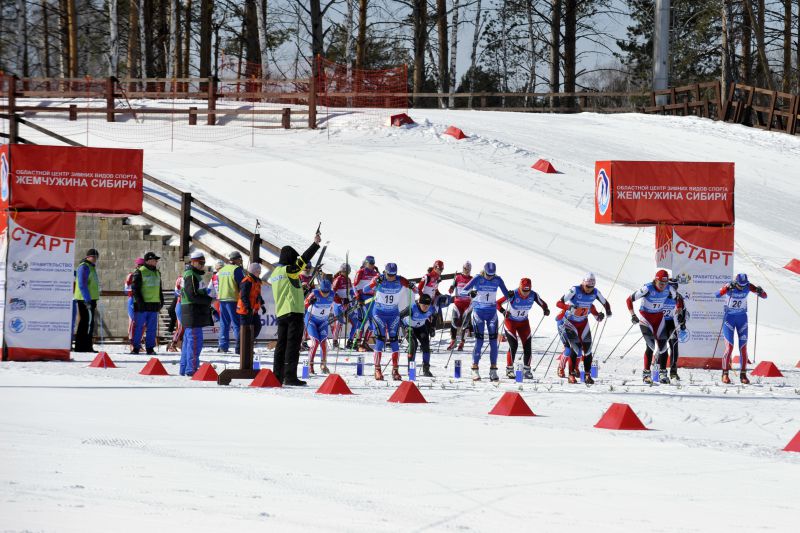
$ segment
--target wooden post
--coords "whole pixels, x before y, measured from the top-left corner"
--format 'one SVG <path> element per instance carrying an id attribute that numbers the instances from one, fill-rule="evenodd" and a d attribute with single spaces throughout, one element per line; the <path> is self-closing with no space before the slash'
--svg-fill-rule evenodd
<path id="1" fill-rule="evenodd" d="M 487 97 L 484 95 L 483 94 L 480 98 L 480 106 L 483 108 L 487 107 Z"/>
<path id="2" fill-rule="evenodd" d="M 216 114 L 212 111 L 216 111 L 217 91 L 217 85 L 218 79 L 215 77 L 209 77 L 208 80 L 208 100 L 207 104 L 209 113 L 208 112 L 207 124 L 212 126 L 216 124 Z"/>
<path id="3" fill-rule="evenodd" d="M 773 125 L 774 115 L 776 108 L 778 96 L 777 98 L 777 91 L 773 91 L 771 96 L 770 109 L 768 114 L 767 125 L 767 130 L 770 131 L 773 129 Z"/>
<path id="4" fill-rule="evenodd" d="M 800 96 L 794 94 L 791 100 L 789 109 L 790 113 L 787 124 L 786 132 L 793 135 L 796 133 L 797 125 L 797 116 L 800 111 L 798 104 L 800 104 Z"/>
<path id="5" fill-rule="evenodd" d="M 250 247 L 250 263 L 260 263 L 260 256 L 261 238 L 258 233 L 254 233 L 251 240 Z"/>
<path id="6" fill-rule="evenodd" d="M 189 110 L 189 125 L 196 125 L 197 123 L 197 107 L 190 107 Z"/>
<path id="7" fill-rule="evenodd" d="M 285 129 L 290 129 L 291 125 L 291 108 L 283 108 L 282 113 L 282 127 Z"/>
<path id="8" fill-rule="evenodd" d="M 180 234 L 180 255 L 185 261 L 189 255 L 189 249 L 192 237 L 190 225 L 192 198 L 191 193 L 185 192 L 181 194 L 181 211 Z"/>
<path id="9" fill-rule="evenodd" d="M 15 74 L 7 77 L 8 81 L 7 102 L 7 108 L 9 119 L 9 144 L 16 144 L 18 135 L 18 127 L 16 111 L 16 85 L 18 78 Z"/>
<path id="10" fill-rule="evenodd" d="M 77 105 L 75 104 L 70 104 L 69 107 L 69 121 L 76 121 L 77 119 Z"/>
<path id="11" fill-rule="evenodd" d="M 105 89 L 106 107 L 106 122 L 115 122 L 115 115 L 114 110 L 115 106 L 114 89 L 114 85 L 117 79 L 112 76 L 106 79 Z"/>

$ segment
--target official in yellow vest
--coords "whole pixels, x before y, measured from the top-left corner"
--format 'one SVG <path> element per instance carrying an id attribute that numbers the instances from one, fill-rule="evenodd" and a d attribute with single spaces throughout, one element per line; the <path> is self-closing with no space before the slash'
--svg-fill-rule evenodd
<path id="1" fill-rule="evenodd" d="M 307 382 L 297 379 L 297 368 L 304 327 L 304 296 L 299 276 L 306 263 L 310 262 L 319 247 L 321 235 L 317 233 L 311 246 L 300 256 L 296 250 L 290 246 L 285 246 L 281 249 L 279 263 L 271 274 L 269 280 L 275 301 L 278 326 L 278 338 L 274 358 L 273 372 L 284 385 L 306 385 Z"/>
<path id="2" fill-rule="evenodd" d="M 96 263 L 100 253 L 95 249 L 89 249 L 86 254 L 85 258 L 80 262 L 76 270 L 76 275 L 74 293 L 74 299 L 77 309 L 78 319 L 74 341 L 74 351 L 79 352 L 94 352 L 93 341 L 93 336 L 97 303 L 100 291 L 99 280 L 96 270 Z"/>
<path id="3" fill-rule="evenodd" d="M 147 355 L 154 355 L 158 328 L 158 314 L 164 303 L 160 271 L 157 270 L 157 264 L 160 257 L 153 252 L 147 252 L 144 256 L 144 265 L 135 270 L 131 285 L 134 301 L 134 320 L 135 324 L 132 341 L 132 354 L 140 354 L 143 329 L 146 325 L 145 346 Z"/>
<path id="4" fill-rule="evenodd" d="M 229 349 L 229 334 L 232 326 L 236 342 L 236 350 L 239 351 L 239 335 L 240 325 L 239 316 L 236 311 L 239 294 L 239 286 L 245 276 L 244 270 L 242 266 L 242 255 L 237 251 L 233 251 L 228 256 L 229 263 L 217 271 L 217 298 L 219 302 L 220 325 L 219 344 L 218 352 L 227 353 Z"/>

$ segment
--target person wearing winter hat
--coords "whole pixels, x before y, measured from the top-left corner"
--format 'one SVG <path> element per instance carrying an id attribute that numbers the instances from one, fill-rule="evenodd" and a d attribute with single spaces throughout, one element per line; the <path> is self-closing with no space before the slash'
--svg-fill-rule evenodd
<path id="1" fill-rule="evenodd" d="M 239 297 L 239 287 L 245 275 L 242 257 L 238 251 L 233 251 L 228 256 L 228 264 L 216 272 L 217 278 L 217 297 L 219 301 L 220 324 L 219 343 L 219 351 L 225 353 L 229 350 L 229 338 L 231 327 L 237 343 L 237 352 L 239 337 L 239 316 L 236 310 Z"/>
<path id="2" fill-rule="evenodd" d="M 304 326 L 304 297 L 299 275 L 305 266 L 313 257 L 320 247 L 321 234 L 317 231 L 313 242 L 301 256 L 291 245 L 281 248 L 278 264 L 272 272 L 268 280 L 272 288 L 278 325 L 278 337 L 274 357 L 273 372 L 284 385 L 307 385 L 296 377 Z"/>
<path id="3" fill-rule="evenodd" d="M 199 367 L 199 356 L 203 347 L 203 327 L 209 326 L 213 324 L 211 317 L 211 306 L 212 299 L 209 295 L 202 278 L 205 273 L 205 257 L 202 252 L 196 251 L 190 255 L 190 264 L 185 268 L 181 292 L 181 321 L 184 328 L 184 335 L 182 344 L 180 366 L 180 375 L 192 376 Z"/>
<path id="4" fill-rule="evenodd" d="M 140 266 L 134 273 L 131 283 L 134 301 L 135 324 L 132 341 L 132 354 L 139 354 L 142 336 L 146 328 L 145 343 L 146 353 L 154 356 L 157 337 L 159 311 L 163 307 L 164 301 L 162 287 L 161 273 L 157 268 L 157 264 L 160 257 L 151 251 L 144 255 L 144 265 Z"/>
<path id="5" fill-rule="evenodd" d="M 240 361 L 240 369 L 249 370 L 253 369 L 253 358 L 254 342 L 261 329 L 261 320 L 258 312 L 266 313 L 264 301 L 261 295 L 262 289 L 262 282 L 260 278 L 262 269 L 260 263 L 251 263 L 248 267 L 247 272 L 239 287 L 239 297 L 236 311 L 239 317 L 240 327 L 240 341 L 239 345 Z"/>
<path id="6" fill-rule="evenodd" d="M 132 286 L 133 276 L 138 268 L 144 265 L 144 259 L 140 257 L 134 260 L 135 267 L 126 277 L 124 288 L 124 291 L 128 299 L 127 302 L 127 311 L 129 319 L 128 334 L 128 342 L 132 350 L 132 344 L 133 334 L 135 327 L 135 323 L 134 302 Z"/>
<path id="7" fill-rule="evenodd" d="M 74 351 L 79 352 L 94 352 L 93 337 L 97 304 L 100 292 L 100 284 L 96 269 L 96 263 L 100 253 L 93 248 L 88 250 L 83 260 L 79 264 L 75 276 L 74 300 L 77 306 L 78 320 L 74 340 Z"/>

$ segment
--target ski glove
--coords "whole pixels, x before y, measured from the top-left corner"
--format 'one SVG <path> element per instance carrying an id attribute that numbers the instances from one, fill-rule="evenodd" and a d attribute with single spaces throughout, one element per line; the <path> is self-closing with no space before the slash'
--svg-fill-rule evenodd
<path id="1" fill-rule="evenodd" d="M 470 297 L 473 298 L 477 297 L 477 290 L 474 290 L 474 289 L 470 291 L 469 294 Z"/>
<path id="2" fill-rule="evenodd" d="M 686 331 L 686 327 L 685 323 L 681 323 L 680 326 L 680 331 Z"/>
<path id="3" fill-rule="evenodd" d="M 755 287 L 755 288 L 757 296 L 763 296 L 765 293 L 762 287 L 758 286 Z"/>
<path id="4" fill-rule="evenodd" d="M 509 299 L 514 298 L 515 294 L 516 293 L 512 290 L 510 291 L 508 291 L 507 296 Z"/>
<path id="5" fill-rule="evenodd" d="M 266 308 L 263 304 L 260 309 L 261 309 L 262 314 L 266 314 Z"/>
<path id="6" fill-rule="evenodd" d="M 544 316 L 548 316 L 550 315 L 550 311 L 548 307 L 546 305 L 543 309 L 543 312 Z"/>
<path id="7" fill-rule="evenodd" d="M 601 322 L 605 317 L 605 314 L 602 312 L 598 312 L 597 316 L 596 317 L 597 322 Z"/>
<path id="8" fill-rule="evenodd" d="M 634 324 L 639 324 L 640 321 L 638 317 L 634 314 L 632 314 L 631 317 L 631 322 Z"/>

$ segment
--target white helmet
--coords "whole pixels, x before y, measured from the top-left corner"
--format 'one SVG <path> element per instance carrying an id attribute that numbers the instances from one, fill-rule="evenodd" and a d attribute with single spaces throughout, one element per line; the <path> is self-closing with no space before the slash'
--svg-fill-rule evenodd
<path id="1" fill-rule="evenodd" d="M 593 286 L 596 284 L 596 277 L 594 273 L 593 272 L 588 272 L 584 277 L 582 282 L 588 285 Z"/>
<path id="2" fill-rule="evenodd" d="M 465 261 L 462 267 L 462 269 L 467 271 L 471 271 L 472 265 L 470 261 L 468 260 L 466 261 Z"/>

